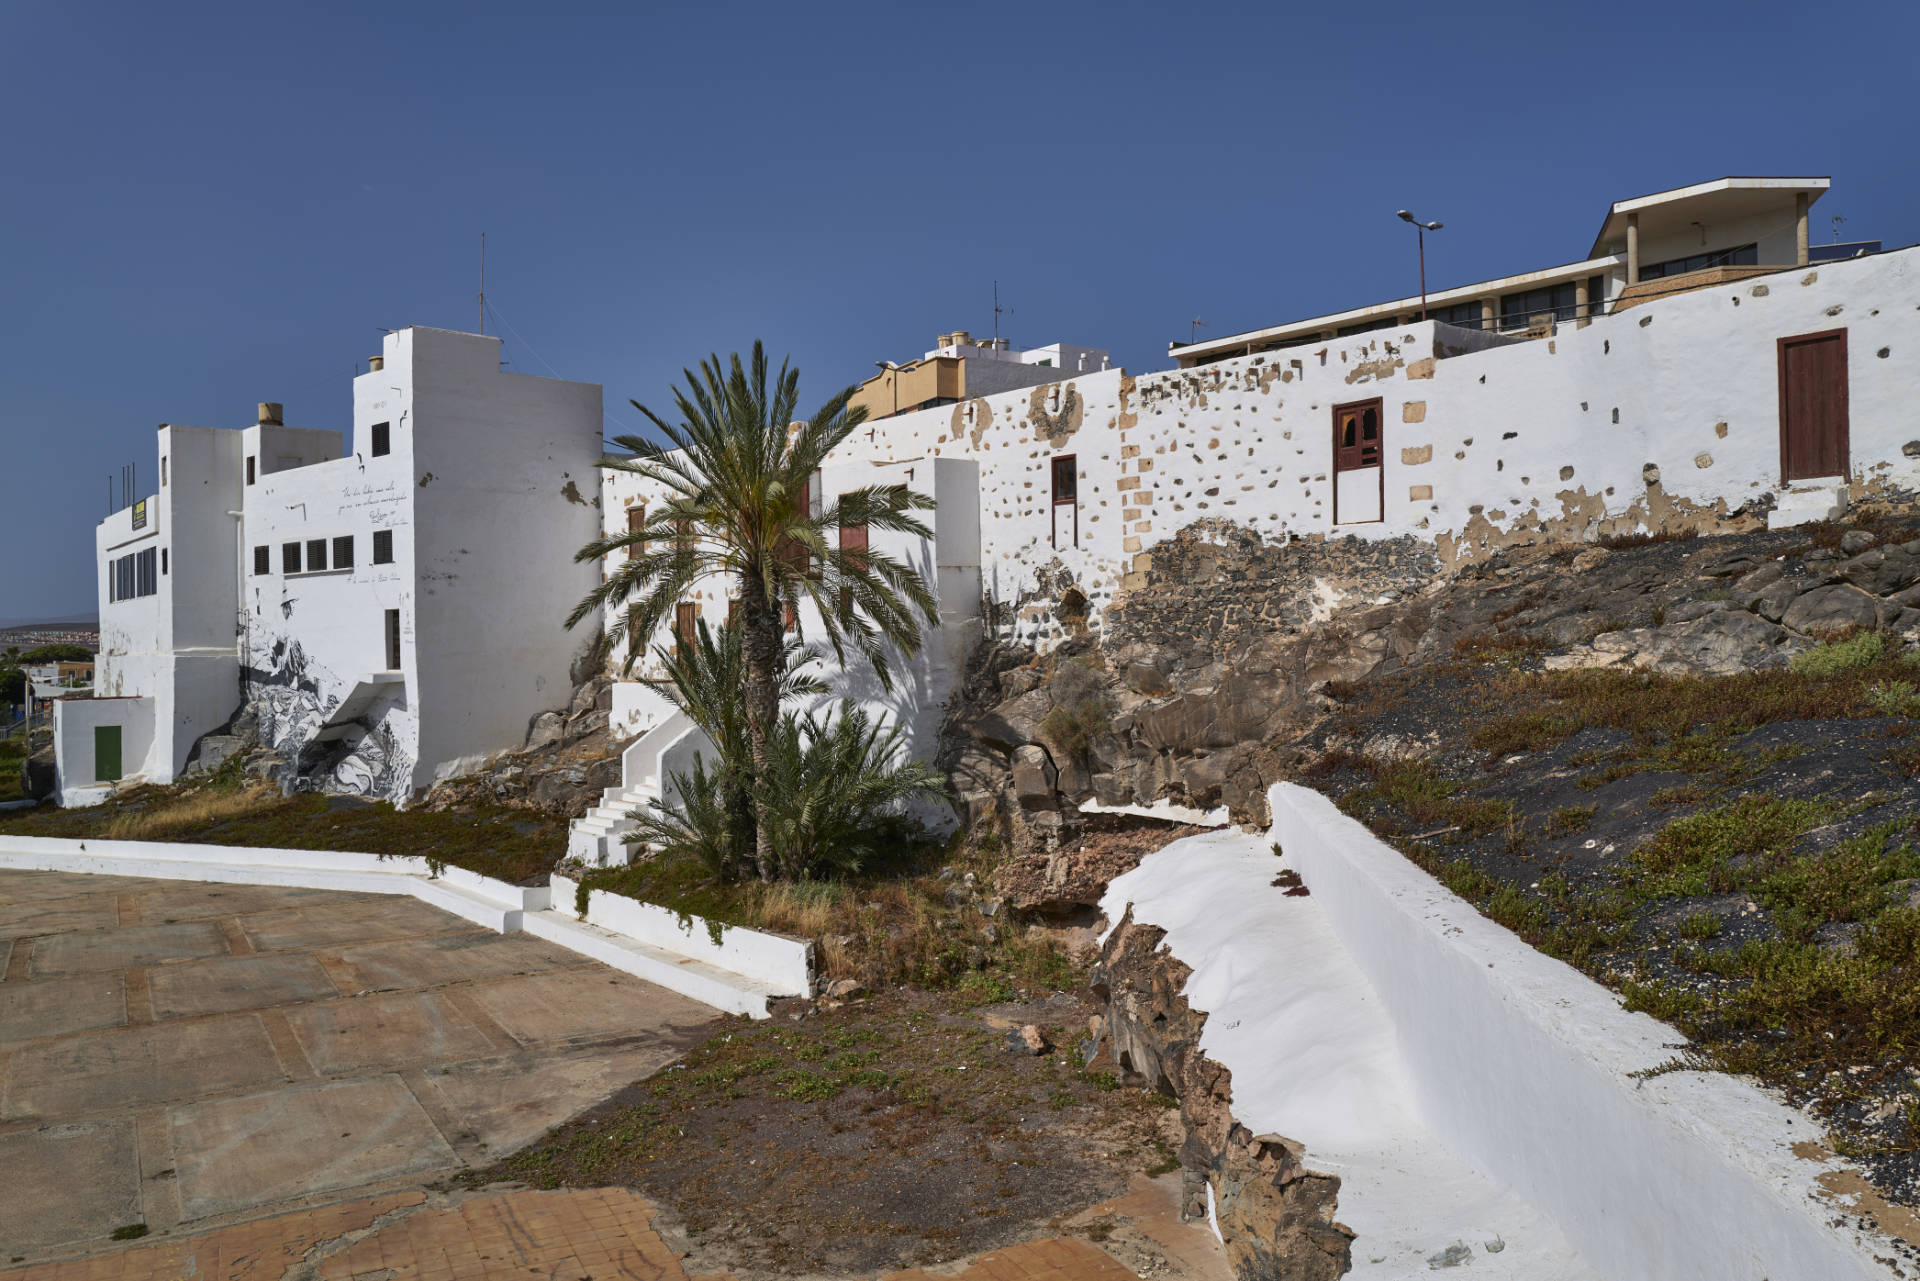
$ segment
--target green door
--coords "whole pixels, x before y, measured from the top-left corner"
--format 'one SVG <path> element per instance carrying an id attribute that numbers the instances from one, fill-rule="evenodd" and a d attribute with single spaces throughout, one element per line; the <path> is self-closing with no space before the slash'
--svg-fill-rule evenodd
<path id="1" fill-rule="evenodd" d="M 116 725 L 95 726 L 94 736 L 96 781 L 114 781 L 120 779 L 122 774 L 122 728 Z"/>

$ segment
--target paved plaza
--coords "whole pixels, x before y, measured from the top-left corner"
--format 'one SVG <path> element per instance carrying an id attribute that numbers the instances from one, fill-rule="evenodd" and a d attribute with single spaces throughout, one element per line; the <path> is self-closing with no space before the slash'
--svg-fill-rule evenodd
<path id="1" fill-rule="evenodd" d="M 175 1234 L 411 1188 L 525 1145 L 575 1113 L 677 1058 L 720 1016 L 709 1008 L 525 935 L 498 935 L 405 896 L 0 869 L 0 1267 L 109 1249 L 113 1231 L 134 1226 Z"/>

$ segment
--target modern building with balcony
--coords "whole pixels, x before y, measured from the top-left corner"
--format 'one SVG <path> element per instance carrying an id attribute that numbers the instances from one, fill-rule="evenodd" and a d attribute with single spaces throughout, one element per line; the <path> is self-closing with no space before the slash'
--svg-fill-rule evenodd
<path id="1" fill-rule="evenodd" d="M 1169 354 L 1181 368 L 1400 327 L 1425 319 L 1463 328 L 1533 337 L 1656 298 L 1821 261 L 1880 251 L 1878 241 L 1814 246 L 1810 237 L 1810 208 L 1831 186 L 1827 177 L 1726 177 L 1611 203 L 1587 252 L 1575 261 L 1374 304 L 1198 342 L 1169 342 Z"/>

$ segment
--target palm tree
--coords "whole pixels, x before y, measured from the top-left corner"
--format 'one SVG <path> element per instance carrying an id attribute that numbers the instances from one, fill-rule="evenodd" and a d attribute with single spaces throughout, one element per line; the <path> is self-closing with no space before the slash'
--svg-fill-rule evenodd
<path id="1" fill-rule="evenodd" d="M 829 454 L 865 419 L 864 409 L 848 407 L 854 387 L 835 394 L 808 421 L 796 422 L 798 371 L 784 363 L 770 385 L 763 345 L 756 340 L 747 366 L 736 352 L 725 368 L 716 354 L 685 373 L 686 387 L 674 389 L 677 424 L 632 401 L 669 444 L 627 435 L 613 441 L 633 456 L 602 460 L 603 468 L 634 473 L 666 489 L 667 501 L 650 506 L 640 526 L 596 541 L 577 552 L 576 561 L 597 561 L 619 551 L 614 570 L 568 616 L 569 628 L 601 608 L 622 609 L 610 631 L 615 644 L 630 637 L 628 670 L 639 647 L 703 579 L 720 576 L 735 584 L 743 654 L 747 725 L 756 779 L 766 772 L 768 740 L 780 715 L 779 674 L 784 633 L 803 599 L 813 601 L 836 659 L 844 665 L 849 648 L 870 664 L 884 687 L 891 689 L 890 652 L 912 656 L 921 645 L 920 620 L 937 618 L 932 593 L 910 565 L 875 550 L 842 548 L 827 535 L 843 525 L 931 538 L 930 529 L 911 513 L 932 508 L 931 500 L 903 488 L 872 486 L 849 491 L 814 516 L 808 485 Z M 776 867 L 769 826 L 756 811 L 755 864 L 761 879 L 772 880 Z"/>
<path id="2" fill-rule="evenodd" d="M 655 647 L 654 654 L 665 674 L 665 680 L 652 683 L 706 734 L 717 758 L 712 771 L 702 777 L 725 816 L 718 823 L 727 836 L 709 841 L 715 850 L 703 857 L 715 870 L 730 878 L 737 867 L 752 858 L 756 832 L 752 788 L 754 774 L 750 734 L 741 693 L 745 682 L 743 651 L 738 623 L 726 623 L 716 632 L 701 618 L 694 637 L 676 636 L 672 647 Z M 779 701 L 826 693 L 827 685 L 804 669 L 817 655 L 796 638 L 784 639 L 778 667 L 777 693 Z M 689 830 L 714 826 L 692 822 Z M 643 824 L 643 835 L 653 830 Z"/>

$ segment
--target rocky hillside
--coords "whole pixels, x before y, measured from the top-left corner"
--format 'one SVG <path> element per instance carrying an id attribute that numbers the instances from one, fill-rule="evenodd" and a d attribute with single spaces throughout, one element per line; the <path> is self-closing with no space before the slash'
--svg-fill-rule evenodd
<path id="1" fill-rule="evenodd" d="M 1077 811 L 1082 801 L 1227 805 L 1239 822 L 1264 822 L 1264 787 L 1283 777 L 1315 786 L 1511 929 L 1614 987 L 1630 1005 L 1676 1023 L 1693 1039 L 1675 1063 L 1754 1073 L 1828 1121 L 1836 1148 L 1868 1165 L 1889 1200 L 1912 1205 L 1920 1171 L 1920 911 L 1920 737 L 1920 507 L 1901 503 L 1855 514 L 1850 524 L 1688 539 L 1517 548 L 1449 576 L 1414 544 L 1266 544 L 1241 530 L 1197 526 L 1154 552 L 1146 586 L 1115 604 L 1102 627 L 1043 657 L 998 646 L 981 653 L 948 730 L 948 761 L 970 813 L 1010 827 L 1020 855 L 1004 874 L 1041 898 L 1057 885 L 1082 903 L 1124 865 Z"/>

